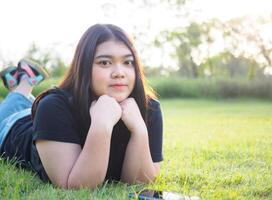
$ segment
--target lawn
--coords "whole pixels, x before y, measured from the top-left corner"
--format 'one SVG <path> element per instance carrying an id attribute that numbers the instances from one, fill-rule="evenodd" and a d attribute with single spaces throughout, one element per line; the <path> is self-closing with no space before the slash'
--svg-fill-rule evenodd
<path id="1" fill-rule="evenodd" d="M 206 100 L 174 100 L 162 100 L 161 102 L 164 118 L 164 161 L 161 168 L 161 173 L 154 184 L 133 186 L 127 186 L 124 184 L 106 184 L 95 190 L 64 191 L 42 183 L 31 173 L 19 171 L 13 166 L 0 160 L 0 193 L 1 199 L 127 199 L 128 192 L 145 187 L 173 191 L 198 196 L 202 199 L 272 199 L 272 108 L 271 103 L 267 101 L 249 100 L 228 100 L 224 101 Z"/>

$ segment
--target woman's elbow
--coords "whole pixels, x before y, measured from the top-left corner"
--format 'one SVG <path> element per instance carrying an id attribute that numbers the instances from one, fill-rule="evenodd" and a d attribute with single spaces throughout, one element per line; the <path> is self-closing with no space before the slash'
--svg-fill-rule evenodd
<path id="1" fill-rule="evenodd" d="M 94 189 L 100 185 L 102 185 L 104 180 L 104 177 L 102 177 L 96 176 L 96 177 L 90 180 L 80 180 L 76 178 L 69 178 L 67 182 L 67 189 L 78 189 L 85 188 Z"/>
<path id="2" fill-rule="evenodd" d="M 145 184 L 149 184 L 154 182 L 157 176 L 155 173 L 153 174 L 145 175 L 141 180 L 141 182 Z"/>
<path id="3" fill-rule="evenodd" d="M 62 189 L 68 189 L 67 179 L 62 179 L 64 180 L 51 180 L 51 183 L 56 187 Z"/>
<path id="4" fill-rule="evenodd" d="M 85 188 L 91 189 L 95 189 L 96 188 L 104 182 L 102 181 L 100 182 L 84 183 L 77 183 L 69 182 L 67 186 L 67 189 L 77 189 L 75 190 Z"/>
<path id="5" fill-rule="evenodd" d="M 146 184 L 147 184 L 151 183 L 155 181 L 160 172 L 160 169 L 158 167 L 154 167 L 153 170 L 152 169 L 149 173 L 143 172 L 141 174 L 139 180 L 139 182 Z"/>
<path id="6" fill-rule="evenodd" d="M 157 174 L 152 172 L 153 173 L 145 174 L 147 173 L 142 173 L 139 175 L 138 176 L 135 180 L 134 178 L 134 181 L 129 181 L 129 184 L 149 184 L 154 182 L 157 176 Z"/>

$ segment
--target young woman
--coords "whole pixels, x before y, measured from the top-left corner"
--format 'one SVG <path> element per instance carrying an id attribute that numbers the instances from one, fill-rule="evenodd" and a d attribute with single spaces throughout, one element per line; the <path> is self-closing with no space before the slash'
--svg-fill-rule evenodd
<path id="1" fill-rule="evenodd" d="M 162 158 L 162 117 L 159 102 L 153 99 L 151 93 L 148 93 L 139 59 L 132 42 L 124 31 L 117 26 L 96 24 L 88 29 L 79 41 L 72 63 L 64 79 L 58 87 L 47 91 L 39 95 L 34 102 L 31 93 L 34 86 L 46 78 L 46 73 L 38 66 L 28 60 L 21 60 L 17 67 L 11 67 L 0 73 L 6 87 L 11 91 L 4 101 L 0 105 L 0 135 L 1 153 L 4 158 L 16 157 L 18 164 L 24 168 L 29 169 L 37 173 L 40 178 L 62 188 L 96 187 L 106 181 L 122 181 L 130 184 L 137 183 L 149 183 L 158 175 Z"/>

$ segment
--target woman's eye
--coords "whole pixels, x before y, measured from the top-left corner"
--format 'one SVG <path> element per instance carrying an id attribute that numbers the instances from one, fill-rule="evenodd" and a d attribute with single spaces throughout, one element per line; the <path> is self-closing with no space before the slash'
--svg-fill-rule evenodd
<path id="1" fill-rule="evenodd" d="M 104 66 L 106 66 L 110 64 L 110 62 L 105 60 L 101 61 L 99 61 L 98 64 Z"/>
<path id="2" fill-rule="evenodd" d="M 134 61 L 132 60 L 127 60 L 126 62 L 125 60 L 125 65 L 131 65 L 129 66 L 134 65 Z"/>

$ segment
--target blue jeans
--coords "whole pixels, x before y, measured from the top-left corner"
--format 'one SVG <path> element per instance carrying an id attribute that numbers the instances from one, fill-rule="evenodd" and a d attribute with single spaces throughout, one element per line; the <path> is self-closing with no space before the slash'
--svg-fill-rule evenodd
<path id="1" fill-rule="evenodd" d="M 16 92 L 10 92 L 0 105 L 0 146 L 1 146 L 3 142 L 9 131 L 12 127 L 16 121 L 26 116 L 31 114 L 31 110 L 32 104 L 35 99 L 32 95 L 28 98 L 21 94 Z"/>

